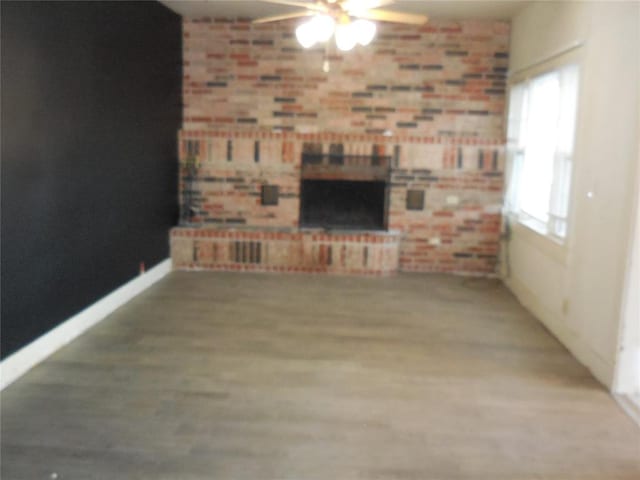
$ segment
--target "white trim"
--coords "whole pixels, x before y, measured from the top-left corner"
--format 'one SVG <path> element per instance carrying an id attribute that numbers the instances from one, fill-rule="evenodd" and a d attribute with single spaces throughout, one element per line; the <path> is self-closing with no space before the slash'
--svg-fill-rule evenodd
<path id="1" fill-rule="evenodd" d="M 617 402 L 622 408 L 638 425 L 640 428 L 640 399 L 634 397 L 629 395 L 624 395 L 614 394 L 613 396 Z"/>
<path id="2" fill-rule="evenodd" d="M 581 41 L 575 43 L 548 56 L 516 70 L 508 72 L 508 84 L 518 83 L 535 76 L 568 63 L 580 63 L 582 58 L 582 53 L 580 49 L 585 43 Z"/>
<path id="3" fill-rule="evenodd" d="M 99 322 L 115 310 L 168 274 L 172 270 L 171 259 L 165 259 L 153 268 L 128 282 L 62 323 L 5 359 L 0 364 L 0 391 L 5 388 L 40 362 Z"/>
<path id="4" fill-rule="evenodd" d="M 561 265 L 567 265 L 568 255 L 568 250 L 565 242 L 560 242 L 553 237 L 540 232 L 533 228 L 527 223 L 520 220 L 516 214 L 509 214 L 513 233 L 518 235 L 521 240 L 537 249 Z"/>
<path id="5" fill-rule="evenodd" d="M 640 396 L 640 298 L 638 294 L 640 290 L 640 153 L 639 151 L 635 201 L 633 217 L 633 227 L 629 239 L 627 271 L 625 277 L 625 284 L 622 301 L 621 318 L 619 333 L 615 386 L 615 392 L 621 394 L 634 394 Z"/>
<path id="6" fill-rule="evenodd" d="M 529 311 L 563 344 L 580 363 L 587 367 L 598 381 L 611 391 L 613 381 L 614 365 L 607 361 L 581 339 L 577 333 L 566 326 L 563 321 L 556 316 L 548 309 L 544 307 L 533 292 L 517 279 L 512 277 L 503 279 L 506 285 L 524 307 Z"/>

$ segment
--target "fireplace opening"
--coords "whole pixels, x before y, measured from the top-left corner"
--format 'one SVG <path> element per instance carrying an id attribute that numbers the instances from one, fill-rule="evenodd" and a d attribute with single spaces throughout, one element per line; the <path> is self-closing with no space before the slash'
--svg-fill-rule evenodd
<path id="1" fill-rule="evenodd" d="M 386 183 L 382 181 L 311 180 L 303 179 L 301 187 L 301 197 L 300 226 L 305 227 L 336 229 L 373 230 L 385 230 L 385 189 Z"/>

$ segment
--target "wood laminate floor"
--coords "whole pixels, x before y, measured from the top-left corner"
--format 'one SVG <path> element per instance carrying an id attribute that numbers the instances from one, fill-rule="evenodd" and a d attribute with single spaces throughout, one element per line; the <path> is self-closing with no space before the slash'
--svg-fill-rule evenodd
<path id="1" fill-rule="evenodd" d="M 435 275 L 403 275 L 387 279 L 311 276 L 175 272 L 24 376 L 2 393 L 2 479 L 176 479 L 326 480 L 379 479 L 595 480 L 640 479 L 640 431 L 608 394 L 544 328 L 524 310 L 498 281 Z"/>

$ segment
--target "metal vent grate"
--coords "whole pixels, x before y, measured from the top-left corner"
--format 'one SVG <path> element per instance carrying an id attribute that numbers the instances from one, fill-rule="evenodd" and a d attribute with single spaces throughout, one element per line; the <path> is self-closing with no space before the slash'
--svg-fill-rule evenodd
<path id="1" fill-rule="evenodd" d="M 262 244 L 258 241 L 235 241 L 230 243 L 230 260 L 235 263 L 252 264 L 260 264 L 262 259 Z"/>

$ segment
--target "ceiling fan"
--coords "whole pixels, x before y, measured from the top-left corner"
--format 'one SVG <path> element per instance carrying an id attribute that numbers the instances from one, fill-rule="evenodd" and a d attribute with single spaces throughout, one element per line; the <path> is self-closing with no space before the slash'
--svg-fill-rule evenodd
<path id="1" fill-rule="evenodd" d="M 411 14 L 387 10 L 378 8 L 394 3 L 394 0 L 314 0 L 306 1 L 284 0 L 259 0 L 268 3 L 298 7 L 304 10 L 283 14 L 254 19 L 252 23 L 265 23 L 305 17 L 312 17 L 297 27 L 296 36 L 300 44 L 305 48 L 309 48 L 319 42 L 325 42 L 334 34 L 337 47 L 344 52 L 350 50 L 358 44 L 367 45 L 372 41 L 376 32 L 376 25 L 372 21 L 378 21 L 418 25 L 426 23 L 428 19 L 426 15 Z"/>

